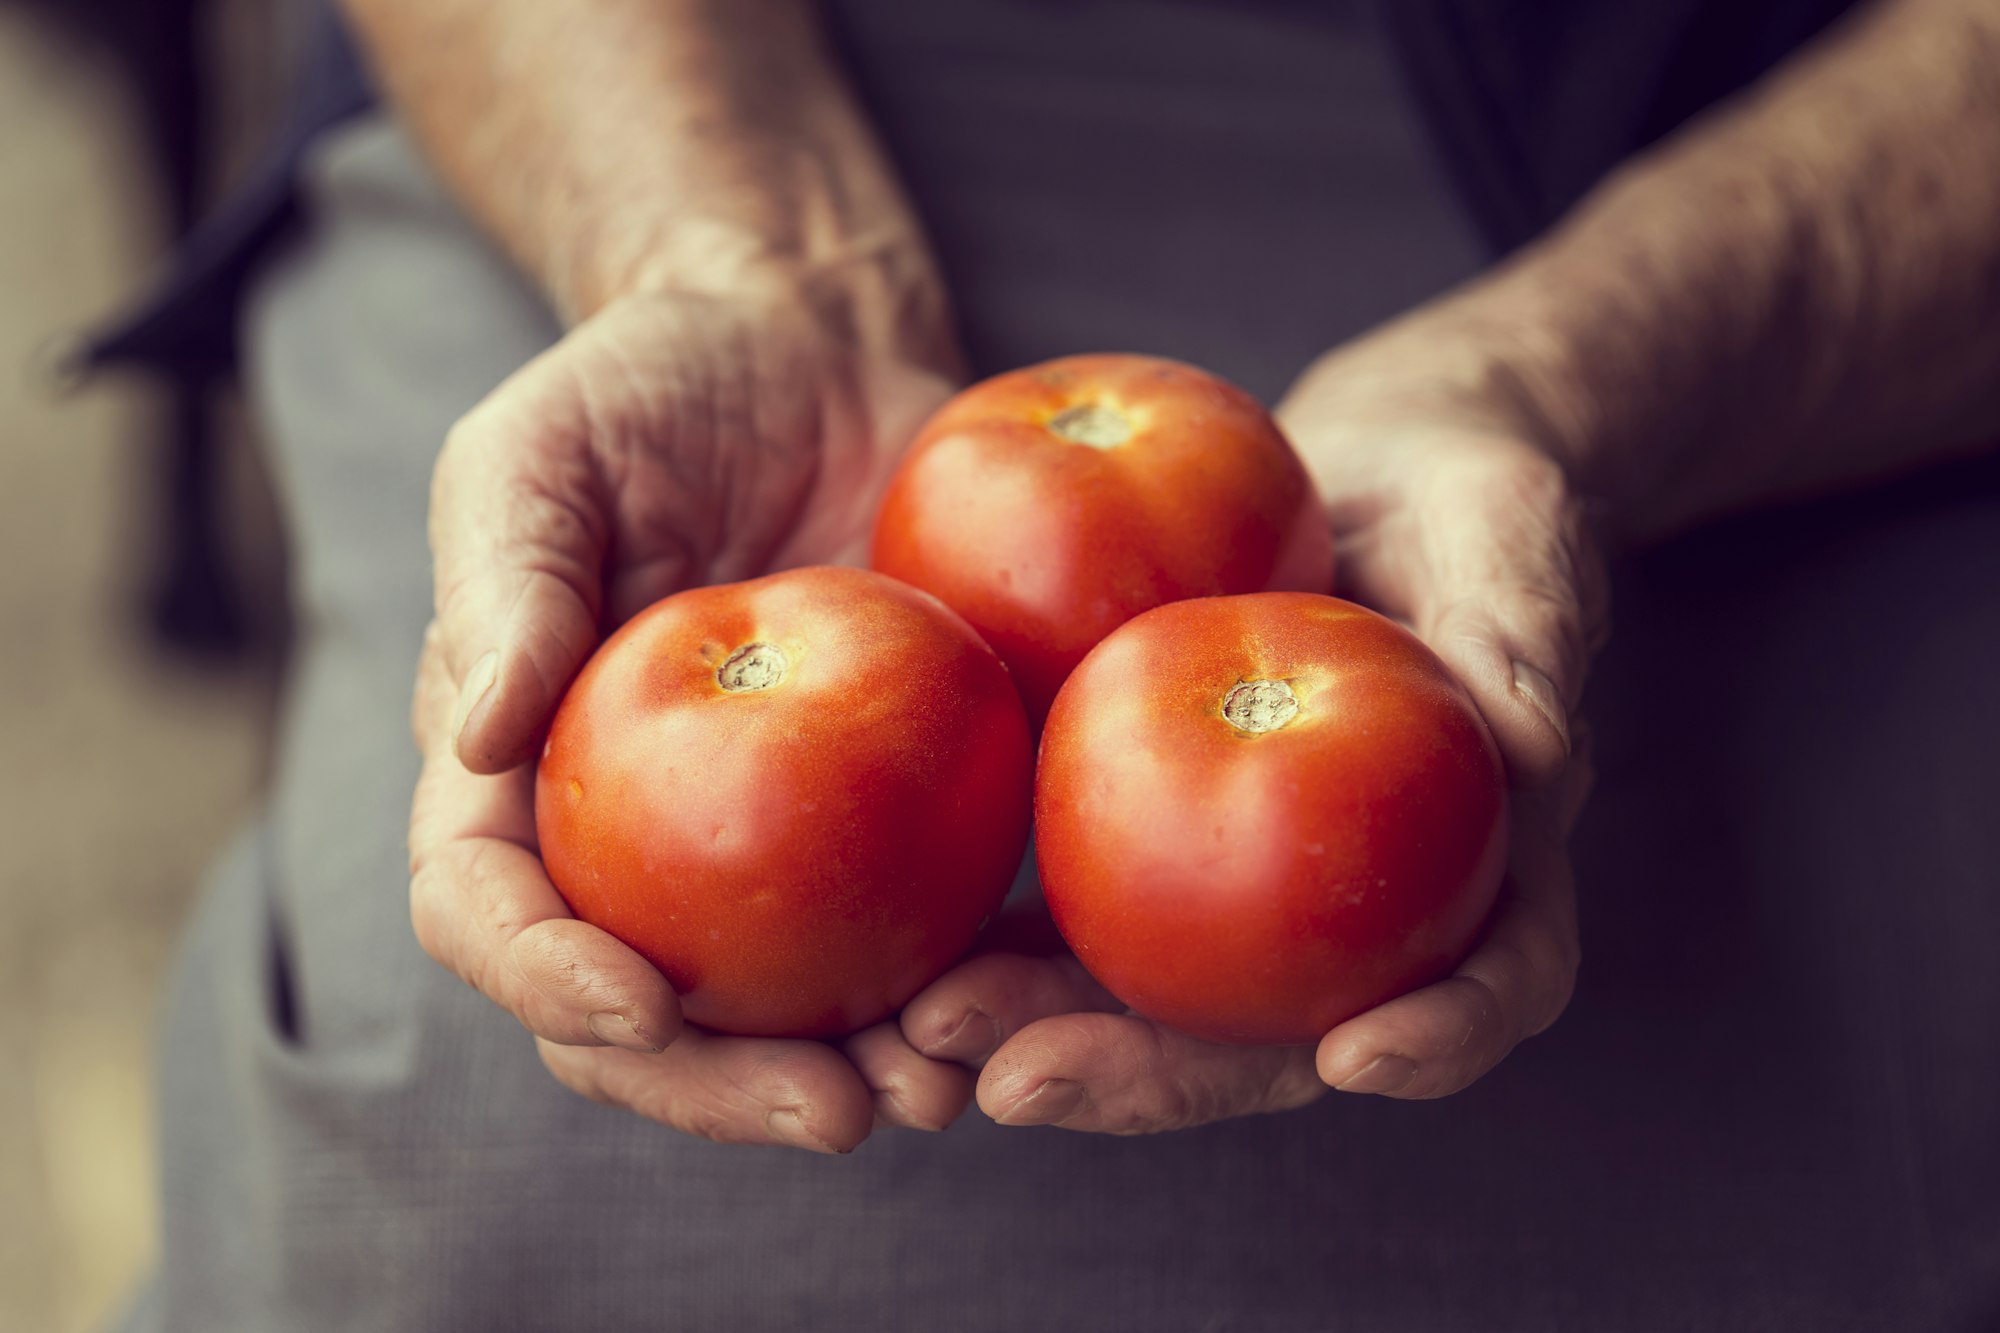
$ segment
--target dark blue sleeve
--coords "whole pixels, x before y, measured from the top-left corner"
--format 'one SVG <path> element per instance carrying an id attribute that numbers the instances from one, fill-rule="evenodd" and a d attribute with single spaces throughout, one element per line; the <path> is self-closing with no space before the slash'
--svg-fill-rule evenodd
<path id="1" fill-rule="evenodd" d="M 1752 5 L 1718 0 L 1643 0 L 1612 6 L 1592 0 L 1383 0 L 1380 6 L 1407 80 L 1464 205 L 1496 252 L 1511 250 L 1546 228 L 1620 160 L 1659 138 L 1711 103 L 1747 85 L 1850 7 L 1853 0 L 1766 0 Z M 121 315 L 86 337 L 72 369 L 82 374 L 112 364 L 135 364 L 181 375 L 224 373 L 233 368 L 238 304 L 248 278 L 294 216 L 296 168 L 319 133 L 373 105 L 373 92 L 351 40 L 326 0 L 309 0 L 296 96 L 268 151 L 226 204 L 188 236 L 158 278 Z"/>
<path id="2" fill-rule="evenodd" d="M 1548 227 L 1620 161 L 1666 135 L 1706 107 L 1754 82 L 1852 6 L 1851 0 L 1638 0 L 1611 5 L 1597 0 L 1379 0 L 1409 85 L 1466 207 L 1498 252 L 1510 251 Z"/>
<path id="3" fill-rule="evenodd" d="M 220 207 L 183 239 L 160 273 L 115 317 L 86 334 L 65 372 L 81 375 L 112 365 L 135 365 L 189 378 L 226 373 L 235 367 L 238 305 L 247 283 L 270 246 L 294 219 L 297 207 L 295 181 L 301 159 L 322 132 L 370 107 L 375 99 L 365 69 L 338 15 L 326 0 L 310 0 L 304 5 L 293 96 L 270 141 L 251 170 Z"/>

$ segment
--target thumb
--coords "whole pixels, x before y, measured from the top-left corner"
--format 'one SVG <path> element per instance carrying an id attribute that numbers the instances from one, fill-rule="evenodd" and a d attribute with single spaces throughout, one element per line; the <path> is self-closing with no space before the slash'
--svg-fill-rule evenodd
<path id="1" fill-rule="evenodd" d="M 439 643 L 458 698 L 451 722 L 453 749 L 465 767 L 476 773 L 501 773 L 530 759 L 555 705 L 598 640 L 604 554 L 609 540 L 608 508 L 582 430 L 544 397 L 533 363 L 453 427 L 434 470 L 430 517 Z"/>
<path id="2" fill-rule="evenodd" d="M 1572 749 L 1570 714 L 1580 698 L 1587 667 L 1605 621 L 1606 579 L 1579 505 L 1556 466 L 1537 455 L 1527 462 L 1511 463 L 1502 474 L 1468 475 L 1459 486 L 1435 491 L 1417 526 L 1427 534 L 1425 559 L 1412 591 L 1414 627 L 1468 688 L 1493 734 L 1515 785 L 1544 786 L 1562 771 Z"/>

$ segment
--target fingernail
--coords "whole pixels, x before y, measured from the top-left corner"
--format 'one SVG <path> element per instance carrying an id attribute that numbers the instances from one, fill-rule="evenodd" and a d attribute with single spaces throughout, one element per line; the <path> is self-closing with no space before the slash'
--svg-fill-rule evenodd
<path id="1" fill-rule="evenodd" d="M 997 1026 L 988 1014 L 973 1009 L 950 1031 L 926 1044 L 922 1049 L 923 1055 L 958 1060 L 977 1060 L 990 1056 L 1000 1043 Z"/>
<path id="2" fill-rule="evenodd" d="M 585 1022 L 588 1030 L 601 1041 L 621 1049 L 650 1054 L 659 1052 L 664 1048 L 643 1033 L 629 1020 L 616 1012 L 602 1011 L 590 1014 Z"/>
<path id="3" fill-rule="evenodd" d="M 1340 1091 L 1363 1094 L 1385 1094 L 1401 1091 L 1413 1082 L 1419 1070 L 1418 1065 L 1403 1057 L 1395 1055 L 1382 1055 L 1336 1088 Z"/>
<path id="4" fill-rule="evenodd" d="M 1526 698 L 1546 719 L 1557 733 L 1566 754 L 1570 752 L 1570 740 L 1566 709 L 1552 681 L 1538 669 L 1522 661 L 1513 661 L 1512 668 L 1514 688 Z"/>
<path id="5" fill-rule="evenodd" d="M 810 1131 L 800 1111 L 788 1109 L 779 1109 L 768 1112 L 765 1118 L 766 1127 L 772 1135 L 785 1144 L 810 1151 L 831 1155 L 839 1155 L 846 1152 Z"/>
<path id="6" fill-rule="evenodd" d="M 1087 1100 L 1085 1089 L 1078 1083 L 1064 1079 L 1050 1079 L 1012 1105 L 995 1118 L 997 1123 L 1010 1126 L 1060 1123 L 1082 1110 Z"/>
<path id="7" fill-rule="evenodd" d="M 451 734 L 455 748 L 462 731 L 473 710 L 491 689 L 497 679 L 498 659 L 497 650 L 491 650 L 477 660 L 464 680 L 455 712 Z"/>

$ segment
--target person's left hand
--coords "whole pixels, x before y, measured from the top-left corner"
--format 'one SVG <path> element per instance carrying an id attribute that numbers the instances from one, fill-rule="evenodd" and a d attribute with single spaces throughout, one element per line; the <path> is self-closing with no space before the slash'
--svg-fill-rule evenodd
<path id="1" fill-rule="evenodd" d="M 1510 863 L 1497 906 L 1472 951 L 1449 977 L 1345 1021 L 1311 1047 L 1238 1047 L 1198 1040 L 1124 1010 L 1066 951 L 985 951 L 937 981 L 904 1009 L 902 1031 L 916 1051 L 980 1068 L 979 1106 L 1004 1125 L 1047 1124 L 1097 1132 L 1148 1133 L 1308 1104 L 1331 1088 L 1403 1098 L 1437 1098 L 1463 1089 L 1559 1016 L 1570 997 L 1578 959 L 1574 888 L 1565 844 L 1591 784 L 1588 757 L 1571 713 L 1604 621 L 1605 590 L 1598 558 L 1562 469 L 1536 443 L 1531 424 L 1452 385 L 1424 380 L 1422 338 L 1395 328 L 1317 363 L 1288 396 L 1279 413 L 1314 474 L 1342 555 L 1339 591 L 1410 624 L 1470 689 L 1500 746 L 1513 787 Z"/>

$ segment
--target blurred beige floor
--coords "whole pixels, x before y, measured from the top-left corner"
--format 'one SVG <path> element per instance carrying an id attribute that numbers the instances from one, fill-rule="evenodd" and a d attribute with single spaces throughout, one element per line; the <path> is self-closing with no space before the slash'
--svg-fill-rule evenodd
<path id="1" fill-rule="evenodd" d="M 114 75 L 14 10 L 0 5 L 0 534 L 0 980 L 0 1331 L 66 1333 L 96 1328 L 122 1303 L 155 1249 L 149 1050 L 160 978 L 205 862 L 251 804 L 262 770 L 276 671 L 271 660 L 219 670 L 165 660 L 147 646 L 134 608 L 148 516 L 144 491 L 152 398 L 142 386 L 113 383 L 56 403 L 33 390 L 22 370 L 44 337 L 111 307 L 155 258 L 160 241 L 140 184 L 148 178 Z M 237 458 L 237 530 L 245 559 L 268 569 L 276 558 L 249 469 Z"/>

